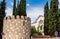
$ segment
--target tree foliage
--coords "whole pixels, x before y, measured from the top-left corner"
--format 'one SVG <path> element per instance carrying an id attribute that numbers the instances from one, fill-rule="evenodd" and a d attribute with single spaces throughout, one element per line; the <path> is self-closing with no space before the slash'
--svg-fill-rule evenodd
<path id="1" fill-rule="evenodd" d="M 14 0 L 13 12 L 13 16 L 14 14 L 15 16 L 18 15 L 22 16 L 20 15 L 26 16 L 26 0 L 20 0 L 20 3 L 18 0 L 17 7 L 16 6 L 16 0 Z"/>
<path id="2" fill-rule="evenodd" d="M 37 33 L 36 29 L 33 25 L 31 28 L 31 35 L 35 34 L 36 33 Z"/>
<path id="3" fill-rule="evenodd" d="M 16 0 L 14 0 L 13 11 L 13 15 L 16 16 L 17 14 L 16 2 Z"/>
<path id="4" fill-rule="evenodd" d="M 57 31 L 57 26 L 58 16 L 57 18 L 58 14 L 58 0 L 51 0 L 51 2 L 49 14 L 49 31 L 48 31 L 50 35 L 54 35 L 54 32 Z"/>
<path id="5" fill-rule="evenodd" d="M 26 0 L 21 0 L 19 6 L 19 12 L 18 10 L 20 17 L 21 15 L 26 16 Z"/>
<path id="6" fill-rule="evenodd" d="M 44 18 L 45 16 L 44 20 L 44 24 L 45 32 L 46 32 L 48 33 L 46 34 L 54 35 L 54 32 L 57 31 L 58 31 L 58 0 L 51 0 L 50 5 L 50 7 L 49 12 L 46 8 L 47 3 L 45 6 L 44 11 Z M 47 13 L 48 13 L 48 14 L 47 15 Z M 48 31 L 49 32 L 47 32 L 47 31 Z"/>
<path id="7" fill-rule="evenodd" d="M 1 33 L 3 30 L 3 20 L 5 16 L 5 11 L 6 5 L 5 0 L 3 0 L 0 4 L 0 39 L 2 39 L 2 37 Z"/>
<path id="8" fill-rule="evenodd" d="M 48 2 L 47 2 L 44 8 L 44 33 L 47 34 L 48 34 L 48 26 L 49 20 L 48 19 L 49 9 Z"/>

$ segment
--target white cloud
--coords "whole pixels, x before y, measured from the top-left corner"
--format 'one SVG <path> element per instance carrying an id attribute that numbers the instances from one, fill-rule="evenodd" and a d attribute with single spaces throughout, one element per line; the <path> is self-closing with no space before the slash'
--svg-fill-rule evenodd
<path id="1" fill-rule="evenodd" d="M 13 2 L 11 2 L 11 6 L 13 6 Z"/>
<path id="2" fill-rule="evenodd" d="M 12 8 L 8 7 L 7 7 L 5 11 L 6 12 L 6 16 L 12 16 Z"/>
<path id="3" fill-rule="evenodd" d="M 60 0 L 59 1 L 60 3 Z"/>
<path id="4" fill-rule="evenodd" d="M 59 10 L 60 8 L 60 0 L 59 1 Z"/>
<path id="5" fill-rule="evenodd" d="M 28 9 L 27 12 L 27 16 L 30 17 L 32 22 L 34 22 L 39 15 L 44 15 L 44 11 L 42 7 L 30 7 L 29 11 Z"/>
<path id="6" fill-rule="evenodd" d="M 30 6 L 30 4 L 27 4 L 27 6 Z"/>
<path id="7" fill-rule="evenodd" d="M 60 6 L 59 4 L 59 8 L 60 10 Z"/>

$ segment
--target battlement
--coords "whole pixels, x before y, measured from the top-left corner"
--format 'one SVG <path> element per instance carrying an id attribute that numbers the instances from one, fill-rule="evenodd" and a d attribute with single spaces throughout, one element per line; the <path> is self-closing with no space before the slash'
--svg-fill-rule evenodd
<path id="1" fill-rule="evenodd" d="M 3 31 L 5 35 L 3 35 L 3 39 L 30 39 L 30 35 L 31 31 L 30 33 L 31 25 L 31 19 L 29 17 L 25 16 L 21 16 L 17 15 L 15 18 L 15 16 L 9 17 L 11 16 L 7 17 L 4 17 L 3 24 Z"/>
<path id="2" fill-rule="evenodd" d="M 21 16 L 17 15 L 16 17 L 14 16 L 10 16 L 6 17 L 5 15 L 4 20 L 8 20 L 11 19 L 9 20 L 14 19 L 20 19 L 24 20 L 31 19 L 29 17 L 25 16 Z"/>

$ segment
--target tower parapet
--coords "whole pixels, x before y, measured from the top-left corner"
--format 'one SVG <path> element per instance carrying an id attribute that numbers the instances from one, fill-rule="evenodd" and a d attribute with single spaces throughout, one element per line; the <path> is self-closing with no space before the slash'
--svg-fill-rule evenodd
<path id="1" fill-rule="evenodd" d="M 31 22 L 30 18 L 25 16 L 21 16 L 20 18 L 19 14 L 17 17 L 16 15 L 16 19 L 14 16 L 10 17 L 6 17 L 4 18 L 3 27 L 3 33 L 4 31 L 3 39 L 30 39 L 30 34 L 31 34 L 30 30 L 31 28 Z"/>

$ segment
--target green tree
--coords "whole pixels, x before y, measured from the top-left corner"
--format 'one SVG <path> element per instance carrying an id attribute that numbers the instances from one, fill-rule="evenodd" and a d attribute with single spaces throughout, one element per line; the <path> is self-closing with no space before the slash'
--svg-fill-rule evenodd
<path id="1" fill-rule="evenodd" d="M 1 8 L 1 3 L 0 5 L 0 10 Z"/>
<path id="2" fill-rule="evenodd" d="M 18 16 L 19 14 L 20 9 L 19 11 L 19 9 L 20 5 L 19 7 L 20 3 L 19 0 L 18 0 L 17 7 L 17 12 L 16 12 Z"/>
<path id="3" fill-rule="evenodd" d="M 31 28 L 31 35 L 38 33 L 37 32 L 35 27 L 33 25 Z"/>
<path id="4" fill-rule="evenodd" d="M 49 16 L 49 30 L 48 31 L 50 35 L 54 35 L 54 32 L 57 31 L 57 23 L 58 17 L 57 19 L 58 13 L 58 0 L 51 0 L 49 13 L 48 18 Z"/>
<path id="5" fill-rule="evenodd" d="M 57 36 L 60 36 L 60 35 L 59 31 L 60 33 L 60 14 L 58 14 L 58 23 L 57 30 L 59 34 L 59 35 Z"/>
<path id="6" fill-rule="evenodd" d="M 6 4 L 5 0 L 3 0 L 1 3 L 1 10 L 3 17 L 5 16 L 5 12 Z"/>
<path id="7" fill-rule="evenodd" d="M 5 0 L 3 0 L 0 5 L 0 39 L 2 39 L 1 31 L 2 33 L 3 31 L 3 21 L 5 14 L 6 3 Z"/>
<path id="8" fill-rule="evenodd" d="M 48 34 L 48 26 L 49 20 L 48 19 L 49 9 L 48 2 L 47 2 L 44 8 L 44 33 L 47 34 Z"/>
<path id="9" fill-rule="evenodd" d="M 22 16 L 20 15 L 26 16 L 26 0 L 21 0 L 18 8 L 20 9 L 18 9 L 19 11 L 18 12 L 20 16 Z"/>
<path id="10" fill-rule="evenodd" d="M 16 0 L 14 0 L 13 11 L 13 15 L 16 16 L 17 14 L 16 2 Z"/>

